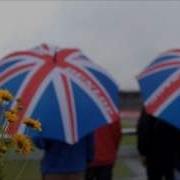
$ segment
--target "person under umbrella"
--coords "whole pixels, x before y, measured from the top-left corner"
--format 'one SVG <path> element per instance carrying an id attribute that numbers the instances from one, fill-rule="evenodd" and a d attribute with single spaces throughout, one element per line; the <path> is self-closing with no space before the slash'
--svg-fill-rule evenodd
<path id="1" fill-rule="evenodd" d="M 93 160 L 94 154 L 94 141 L 93 134 L 90 134 L 83 138 L 77 143 L 73 145 L 72 145 L 62 142 L 55 140 L 42 138 L 38 137 L 37 140 L 35 137 L 33 140 L 35 144 L 39 149 L 43 150 L 44 154 L 42 159 L 41 162 L 41 168 L 42 180 L 84 180 L 85 172 L 88 166 L 88 163 Z"/>
<path id="2" fill-rule="evenodd" d="M 117 159 L 118 153 L 119 148 L 122 137 L 121 119 L 119 119 L 119 121 L 106 125 L 103 126 L 97 129 L 94 133 L 94 155 L 92 160 L 89 164 L 88 168 L 86 172 L 86 180 L 112 180 L 113 178 L 113 169 L 115 165 Z M 119 96 L 120 98 L 120 94 L 119 92 Z"/>
<path id="3" fill-rule="evenodd" d="M 165 180 L 174 180 L 175 176 L 174 175 L 176 164 L 176 160 L 179 153 L 180 143 L 180 132 L 178 129 L 171 125 L 163 121 L 162 120 L 147 113 L 145 109 L 143 109 L 140 117 L 138 123 L 137 129 L 138 145 L 138 151 L 141 156 L 142 161 L 146 168 L 147 172 L 148 180 L 163 180 L 165 177 Z"/>
<path id="4" fill-rule="evenodd" d="M 113 178 L 113 169 L 115 165 L 117 159 L 120 143 L 122 136 L 121 122 L 119 121 L 112 123 L 113 124 L 106 125 L 96 130 L 94 134 L 94 154 L 93 158 L 88 167 L 86 174 L 86 180 L 112 180 Z"/>
<path id="5" fill-rule="evenodd" d="M 141 116 L 138 127 L 138 147 L 140 154 L 145 155 L 147 163 L 147 171 L 150 178 L 162 179 L 162 176 L 166 176 L 166 179 L 174 179 L 174 158 L 177 159 L 177 154 L 175 153 L 179 151 L 179 145 L 178 138 L 179 140 L 180 118 L 180 113 L 179 109 L 180 105 L 180 49 L 173 49 L 165 52 L 161 54 L 153 61 L 137 76 L 138 82 L 140 86 L 140 90 L 144 104 L 144 109 Z"/>

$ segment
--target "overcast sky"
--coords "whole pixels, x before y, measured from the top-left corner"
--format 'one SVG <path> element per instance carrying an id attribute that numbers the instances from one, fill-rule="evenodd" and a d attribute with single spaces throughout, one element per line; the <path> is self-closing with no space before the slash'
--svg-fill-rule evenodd
<path id="1" fill-rule="evenodd" d="M 135 76 L 161 52 L 171 48 L 180 48 L 180 2 L 160 1 L 157 2 L 153 1 L 111 1 L 71 1 L 67 2 L 63 1 L 29 1 L 25 2 L 19 1 L 0 1 L 0 58 L 8 53 L 16 50 L 27 49 L 42 43 L 48 43 L 64 47 L 78 47 L 89 57 L 108 70 L 118 82 L 123 90 L 134 90 L 138 89 L 138 85 L 136 81 Z"/>

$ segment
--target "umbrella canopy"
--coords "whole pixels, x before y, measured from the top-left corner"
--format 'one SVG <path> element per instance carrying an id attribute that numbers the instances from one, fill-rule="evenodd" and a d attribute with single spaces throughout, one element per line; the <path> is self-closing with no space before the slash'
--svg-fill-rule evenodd
<path id="1" fill-rule="evenodd" d="M 23 109 L 20 115 L 20 120 L 16 123 L 8 126 L 8 133 L 22 132 L 32 136 L 40 136 L 63 141 L 72 144 L 76 142 L 81 138 L 104 124 L 110 123 L 119 119 L 119 88 L 112 78 L 105 70 L 94 63 L 89 59 L 78 49 L 62 49 L 44 44 L 27 51 L 21 51 L 13 53 L 7 56 L 0 61 L 0 88 L 6 88 L 12 92 L 16 98 L 21 97 L 23 106 Z M 22 123 L 23 117 L 29 117 L 27 116 L 39 119 L 42 124 L 42 132 L 38 133 L 33 131 L 27 131 L 25 127 Z M 10 106 L 14 106 L 13 102 Z"/>
<path id="2" fill-rule="evenodd" d="M 147 112 L 168 122 L 176 127 L 180 128 L 180 49 L 173 49 L 175 50 L 170 50 L 163 53 L 154 60 L 149 66 L 144 69 L 142 73 L 140 73 L 138 77 L 137 76 L 145 107 Z"/>

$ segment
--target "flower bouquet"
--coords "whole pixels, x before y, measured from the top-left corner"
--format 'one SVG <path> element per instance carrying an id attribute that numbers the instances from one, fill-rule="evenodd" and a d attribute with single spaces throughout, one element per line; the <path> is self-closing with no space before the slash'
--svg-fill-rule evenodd
<path id="1" fill-rule="evenodd" d="M 24 156 L 28 156 L 31 151 L 32 153 L 33 149 L 33 144 L 31 138 L 26 135 L 18 133 L 16 134 L 12 134 L 8 133 L 8 126 L 13 123 L 19 121 L 19 114 L 23 107 L 22 108 L 21 100 L 19 99 L 14 99 L 13 95 L 8 90 L 0 89 L 0 180 L 4 180 L 3 168 L 6 162 L 6 158 L 8 153 L 14 151 L 15 151 L 15 153 L 21 154 Z M 27 117 L 23 119 L 22 123 L 24 123 L 27 127 L 32 128 L 36 130 L 41 131 L 41 125 L 39 121 L 31 118 L 32 117 Z M 13 108 L 10 108 L 10 105 L 13 101 Z"/>

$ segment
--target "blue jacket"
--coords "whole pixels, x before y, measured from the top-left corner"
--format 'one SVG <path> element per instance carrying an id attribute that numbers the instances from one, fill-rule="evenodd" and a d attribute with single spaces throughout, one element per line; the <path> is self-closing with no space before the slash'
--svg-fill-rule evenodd
<path id="1" fill-rule="evenodd" d="M 90 161 L 93 159 L 94 149 L 93 135 L 90 135 L 82 139 L 77 143 L 73 145 L 70 145 L 63 142 L 47 139 L 39 138 L 35 138 L 34 141 L 37 147 L 44 150 L 44 154 L 43 158 L 41 162 L 41 168 L 42 174 L 50 174 L 63 173 L 67 173 L 80 172 L 86 170 L 88 161 Z"/>

